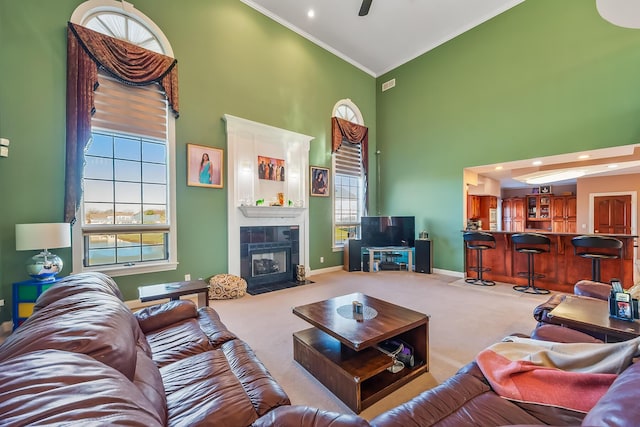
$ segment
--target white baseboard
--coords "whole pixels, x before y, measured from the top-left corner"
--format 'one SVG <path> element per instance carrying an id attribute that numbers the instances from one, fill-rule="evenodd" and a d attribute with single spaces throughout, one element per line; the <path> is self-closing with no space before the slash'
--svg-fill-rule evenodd
<path id="1" fill-rule="evenodd" d="M 452 271 L 451 270 L 439 269 L 434 268 L 433 271 L 434 273 L 452 276 L 461 278 L 465 277 L 464 272 Z"/>
<path id="2" fill-rule="evenodd" d="M 312 276 L 314 274 L 321 274 L 333 272 L 342 270 L 344 266 L 340 265 L 338 266 L 329 267 L 321 269 L 311 270 L 310 269 L 308 276 Z"/>

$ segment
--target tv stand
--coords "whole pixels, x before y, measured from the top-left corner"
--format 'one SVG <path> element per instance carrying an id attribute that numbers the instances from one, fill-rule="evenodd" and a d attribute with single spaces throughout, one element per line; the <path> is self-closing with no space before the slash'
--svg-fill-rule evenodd
<path id="1" fill-rule="evenodd" d="M 369 255 L 369 272 L 374 272 L 373 264 L 374 266 L 375 253 L 378 252 L 381 258 L 386 255 L 387 258 L 394 258 L 406 252 L 408 260 L 406 271 L 411 272 L 413 265 L 412 256 L 413 258 L 413 248 L 400 246 L 390 246 L 386 247 L 365 247 L 364 250 L 368 251 Z M 394 261 L 384 261 L 380 263 L 380 270 L 400 270 L 399 264 Z"/>

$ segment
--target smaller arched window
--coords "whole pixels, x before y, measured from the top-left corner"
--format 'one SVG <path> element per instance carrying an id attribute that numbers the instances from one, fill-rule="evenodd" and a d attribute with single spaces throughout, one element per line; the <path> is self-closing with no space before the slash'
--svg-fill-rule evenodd
<path id="1" fill-rule="evenodd" d="M 344 247 L 345 242 L 349 237 L 360 238 L 360 224 L 361 218 L 364 214 L 365 205 L 364 196 L 364 171 L 362 165 L 362 146 L 358 144 L 352 144 L 348 142 L 343 142 L 340 149 L 332 154 L 334 188 L 333 195 L 333 248 L 339 248 Z M 337 102 L 334 107 L 332 116 L 340 118 L 364 126 L 364 121 L 361 113 L 357 106 L 349 99 L 344 99 Z"/>

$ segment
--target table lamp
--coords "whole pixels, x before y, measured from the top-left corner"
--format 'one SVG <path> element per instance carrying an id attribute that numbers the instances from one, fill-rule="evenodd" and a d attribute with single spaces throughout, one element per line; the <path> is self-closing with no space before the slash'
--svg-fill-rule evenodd
<path id="1" fill-rule="evenodd" d="M 48 251 L 49 248 L 71 247 L 71 241 L 70 224 L 66 223 L 38 223 L 36 224 L 16 224 L 15 228 L 16 236 L 16 250 L 20 251 L 27 250 L 42 250 L 40 253 L 28 259 L 26 263 L 27 272 L 33 279 L 43 281 L 50 281 L 55 280 L 55 276 L 62 271 L 63 265 L 62 259 Z"/>

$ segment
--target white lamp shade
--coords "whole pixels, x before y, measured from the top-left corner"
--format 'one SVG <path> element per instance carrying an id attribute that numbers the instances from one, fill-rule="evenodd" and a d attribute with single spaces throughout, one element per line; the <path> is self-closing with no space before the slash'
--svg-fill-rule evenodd
<path id="1" fill-rule="evenodd" d="M 617 26 L 628 28 L 636 29 L 640 28 L 640 2 L 637 0 L 596 0 L 596 7 L 599 13 L 604 19 Z"/>
<path id="2" fill-rule="evenodd" d="M 71 241 L 70 224 L 66 223 L 39 223 L 37 224 L 16 224 L 15 228 L 16 236 L 16 250 L 20 251 L 25 250 L 39 250 L 55 248 L 70 247 Z"/>

